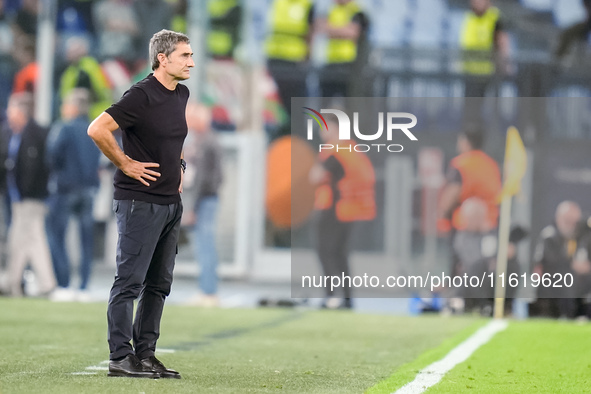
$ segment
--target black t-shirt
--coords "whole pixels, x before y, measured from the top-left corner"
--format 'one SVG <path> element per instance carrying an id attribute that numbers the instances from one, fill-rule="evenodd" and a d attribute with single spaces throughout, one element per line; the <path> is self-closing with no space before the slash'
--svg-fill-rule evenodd
<path id="1" fill-rule="evenodd" d="M 151 74 L 130 88 L 119 101 L 106 110 L 120 126 L 122 133 L 123 150 L 130 158 L 142 162 L 152 162 L 160 164 L 160 168 L 151 168 L 162 175 L 155 181 L 148 181 L 149 187 L 117 170 L 114 179 L 114 199 L 119 200 L 136 200 L 159 204 L 172 204 L 180 201 L 179 187 L 181 174 L 180 159 L 184 141 L 187 135 L 185 112 L 189 91 L 187 87 L 179 83 L 173 92 L 164 86 Z"/>

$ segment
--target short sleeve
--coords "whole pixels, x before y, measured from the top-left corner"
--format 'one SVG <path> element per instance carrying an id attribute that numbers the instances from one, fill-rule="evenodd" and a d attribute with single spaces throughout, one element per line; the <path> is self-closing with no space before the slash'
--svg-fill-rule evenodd
<path id="1" fill-rule="evenodd" d="M 146 93 L 141 88 L 133 87 L 125 92 L 119 101 L 108 108 L 105 112 L 112 116 L 121 129 L 126 129 L 133 125 L 141 116 L 143 111 L 146 107 L 148 102 Z"/>
<path id="2" fill-rule="evenodd" d="M 189 88 L 185 85 L 184 84 L 180 84 L 182 87 L 183 85 L 184 93 L 185 95 L 187 100 L 188 100 L 190 96 L 190 92 Z"/>

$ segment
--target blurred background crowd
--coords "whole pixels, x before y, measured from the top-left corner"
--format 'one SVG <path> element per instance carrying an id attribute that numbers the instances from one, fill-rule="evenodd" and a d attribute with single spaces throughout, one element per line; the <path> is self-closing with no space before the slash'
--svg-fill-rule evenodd
<path id="1" fill-rule="evenodd" d="M 217 277 L 289 282 L 290 246 L 312 248 L 307 236 L 311 225 L 308 210 L 292 224 L 291 156 L 300 128 L 293 129 L 291 99 L 305 96 L 313 109 L 344 105 L 342 97 L 379 97 L 389 105 L 408 108 L 421 120 L 417 127 L 420 142 L 388 162 L 374 156 L 377 216 L 357 227 L 360 236 L 352 246 L 352 271 L 368 254 L 389 253 L 400 266 L 419 266 L 424 260 L 457 267 L 461 258 L 477 260 L 491 257 L 491 252 L 456 250 L 458 228 L 448 221 L 459 208 L 475 221 L 467 237 L 480 240 L 497 226 L 488 224 L 491 206 L 484 207 L 462 191 L 468 177 L 452 158 L 477 149 L 498 164 L 502 161 L 506 126 L 517 125 L 528 150 L 530 167 L 512 217 L 521 228 L 512 233 L 515 272 L 573 273 L 589 277 L 587 216 L 591 213 L 591 167 L 587 153 L 591 143 L 590 98 L 591 94 L 591 0 L 39 0 L 0 0 L 0 192 L 2 197 L 0 292 L 13 295 L 42 294 L 57 300 L 87 300 L 93 262 L 113 267 L 116 236 L 110 205 L 113 170 L 85 135 L 89 122 L 150 72 L 147 59 L 149 38 L 162 28 L 188 33 L 197 63 L 188 84 L 193 101 L 186 116 L 191 131 L 186 148 L 189 165 L 185 200 L 185 232 L 177 272 L 191 276 L 200 272 L 201 290 L 208 305 L 217 305 Z M 549 296 L 531 291 L 515 295 L 533 304 L 532 313 L 571 318 L 589 314 L 586 287 L 551 301 L 532 302 Z M 492 189 L 490 167 L 472 176 L 489 180 L 469 187 Z M 70 284 L 71 264 L 79 268 L 76 285 Z M 384 219 L 388 215 L 399 218 L 391 229 Z M 69 225 L 74 217 L 80 227 Z M 34 278 L 35 289 L 26 285 Z"/>

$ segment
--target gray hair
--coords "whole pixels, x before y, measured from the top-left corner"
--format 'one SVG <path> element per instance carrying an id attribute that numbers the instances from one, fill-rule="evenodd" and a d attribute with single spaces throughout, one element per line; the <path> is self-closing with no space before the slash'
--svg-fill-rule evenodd
<path id="1" fill-rule="evenodd" d="M 158 54 L 162 53 L 167 57 L 175 50 L 176 46 L 179 42 L 190 43 L 189 39 L 185 34 L 164 29 L 152 35 L 149 46 L 149 55 L 152 66 L 152 70 L 155 70 L 159 67 L 160 63 L 158 59 Z"/>
<path id="2" fill-rule="evenodd" d="M 80 115 L 88 115 L 90 107 L 90 93 L 88 89 L 82 88 L 76 88 L 68 92 L 64 98 L 64 102 L 76 106 Z"/>

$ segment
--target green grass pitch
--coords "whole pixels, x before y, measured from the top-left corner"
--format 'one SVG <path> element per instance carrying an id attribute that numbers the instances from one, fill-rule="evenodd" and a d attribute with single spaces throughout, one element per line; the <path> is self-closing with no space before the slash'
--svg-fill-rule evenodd
<path id="1" fill-rule="evenodd" d="M 267 309 L 222 309 L 208 310 L 172 305 L 165 307 L 159 347 L 168 351 L 158 355 L 165 364 L 180 371 L 183 380 L 107 378 L 105 369 L 108 352 L 106 338 L 106 305 L 102 303 L 90 304 L 59 304 L 41 300 L 17 299 L 0 299 L 0 394 L 19 393 L 347 393 L 390 393 L 413 379 L 417 371 L 440 358 L 487 321 L 473 318 L 407 317 L 369 315 L 346 312 Z M 557 392 L 551 389 L 564 388 L 565 392 L 582 392 L 590 386 L 591 366 L 589 325 L 537 321 L 511 322 L 510 327 L 480 349 L 465 363 L 458 366 L 428 392 Z"/>
<path id="2" fill-rule="evenodd" d="M 493 339 L 474 353 L 471 358 L 451 371 L 440 384 L 434 387 L 426 393 L 451 393 L 455 392 L 488 393 L 591 393 L 591 323 L 578 324 L 574 322 L 529 320 L 521 322 L 512 322 L 506 331 L 498 333 Z"/>

